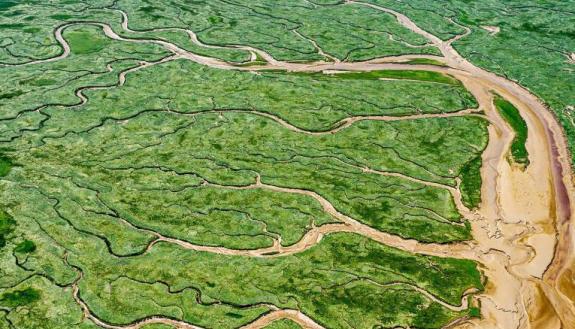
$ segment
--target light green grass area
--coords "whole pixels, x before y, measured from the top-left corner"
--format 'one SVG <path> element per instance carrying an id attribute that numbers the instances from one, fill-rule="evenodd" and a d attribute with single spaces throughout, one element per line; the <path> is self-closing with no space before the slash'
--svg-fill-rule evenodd
<path id="1" fill-rule="evenodd" d="M 262 112 L 276 116 L 299 128 L 314 131 L 325 131 L 334 127 L 338 122 L 351 116 L 383 115 L 390 116 L 402 116 L 423 113 L 433 113 L 454 112 L 477 106 L 476 100 L 460 85 L 422 81 L 390 80 L 380 80 L 376 77 L 389 73 L 367 73 L 364 81 L 362 74 L 344 73 L 335 75 L 311 74 L 287 74 L 280 72 L 262 72 L 258 74 L 247 72 L 234 72 L 226 70 L 210 70 L 187 61 L 174 61 L 131 74 L 123 89 L 110 88 L 104 92 L 91 92 L 91 99 L 106 110 L 110 117 L 127 118 L 143 109 L 154 111 L 167 110 L 170 106 L 176 111 L 190 113 L 195 112 L 237 110 Z M 45 123 L 61 131 L 66 127 L 59 128 L 56 124 L 74 121 L 78 127 L 88 127 L 99 123 L 100 110 L 88 103 L 87 109 L 81 112 L 49 110 L 55 120 Z M 157 84 L 145 83 L 153 78 Z M 413 97 L 406 97 L 404 93 L 411 93 Z M 128 93 L 139 97 L 125 97 Z M 438 74 L 438 78 L 451 79 L 443 76 Z M 178 91 L 173 88 L 174 84 L 178 86 Z M 391 72 L 393 76 L 401 74 Z"/>
<path id="2" fill-rule="evenodd" d="M 32 276 L 31 278 L 20 284 L 12 288 L 4 289 L 0 296 L 0 306 L 4 310 L 6 309 L 13 310 L 0 319 L 0 325 L 10 323 L 12 328 L 72 328 L 91 329 L 100 328 L 83 318 L 81 308 L 73 301 L 71 289 L 63 289 L 51 283 L 49 279 L 38 276 Z"/>
<path id="3" fill-rule="evenodd" d="M 528 134 L 527 125 L 526 123 L 515 106 L 501 97 L 495 97 L 494 103 L 501 116 L 503 117 L 513 130 L 515 135 L 510 150 L 513 161 L 521 165 L 526 166 L 529 164 L 528 152 L 526 148 L 526 143 Z"/>
<path id="4" fill-rule="evenodd" d="M 66 39 L 69 43 L 73 54 L 87 54 L 96 53 L 101 51 L 108 46 L 113 43 L 106 37 L 98 33 L 96 33 L 92 30 L 79 30 L 77 29 L 74 31 L 66 34 Z"/>

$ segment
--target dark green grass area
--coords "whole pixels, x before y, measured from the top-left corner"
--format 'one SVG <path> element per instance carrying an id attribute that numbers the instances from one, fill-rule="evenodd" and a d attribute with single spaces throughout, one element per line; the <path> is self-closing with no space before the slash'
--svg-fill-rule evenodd
<path id="1" fill-rule="evenodd" d="M 5 177 L 11 170 L 13 166 L 12 162 L 8 157 L 1 155 L 0 156 L 0 178 L 3 177 Z"/>
<path id="2" fill-rule="evenodd" d="M 36 246 L 34 242 L 30 240 L 25 240 L 17 245 L 14 249 L 15 252 L 22 253 L 31 253 L 35 251 L 36 250 Z"/>
<path id="3" fill-rule="evenodd" d="M 461 182 L 460 189 L 462 196 L 462 201 L 466 207 L 472 209 L 477 208 L 481 201 L 481 187 L 482 181 L 480 173 L 482 162 L 481 156 L 479 156 L 474 159 L 468 162 L 462 169 L 460 174 Z"/>
<path id="4" fill-rule="evenodd" d="M 0 305 L 7 307 L 15 307 L 20 306 L 27 305 L 39 300 L 41 296 L 40 292 L 38 290 L 31 288 L 25 288 L 27 289 L 12 291 L 14 292 L 9 292 L 5 293 L 0 296 Z"/>
<path id="5" fill-rule="evenodd" d="M 494 101 L 494 103 L 500 114 L 512 128 L 515 134 L 511 147 L 511 156 L 514 162 L 526 167 L 529 163 L 528 152 L 526 148 L 526 142 L 528 134 L 528 129 L 526 123 L 515 106 L 498 95 Z"/>
<path id="6" fill-rule="evenodd" d="M 9 92 L 8 92 L 0 94 L 0 100 L 4 99 L 7 100 L 11 99 L 15 97 L 17 97 L 23 94 L 24 94 L 24 92 L 20 90 L 15 90 L 17 91 Z"/>
<path id="7" fill-rule="evenodd" d="M 457 85 L 461 83 L 452 77 L 441 73 L 429 71 L 394 70 L 385 70 L 383 71 L 358 72 L 336 75 L 340 78 L 349 79 L 372 80 L 379 79 L 399 79 L 416 80 Z"/>
<path id="8" fill-rule="evenodd" d="M 0 1 L 0 11 L 3 11 L 9 8 L 18 4 L 17 2 L 5 0 L 1 0 L 3 1 Z"/>
<path id="9" fill-rule="evenodd" d="M 0 248 L 3 248 L 5 246 L 9 236 L 14 230 L 16 223 L 12 217 L 7 213 L 1 210 L 0 211 Z"/>
<path id="10" fill-rule="evenodd" d="M 479 307 L 471 307 L 468 313 L 469 317 L 478 318 L 482 317 L 481 316 L 481 311 Z"/>

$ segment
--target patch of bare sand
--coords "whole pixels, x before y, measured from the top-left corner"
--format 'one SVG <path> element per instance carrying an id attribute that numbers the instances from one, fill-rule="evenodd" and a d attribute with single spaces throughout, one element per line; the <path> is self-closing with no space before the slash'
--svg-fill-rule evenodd
<path id="1" fill-rule="evenodd" d="M 500 27 L 496 26 L 482 26 L 480 27 L 489 32 L 490 32 L 490 35 L 494 35 L 500 32 Z"/>

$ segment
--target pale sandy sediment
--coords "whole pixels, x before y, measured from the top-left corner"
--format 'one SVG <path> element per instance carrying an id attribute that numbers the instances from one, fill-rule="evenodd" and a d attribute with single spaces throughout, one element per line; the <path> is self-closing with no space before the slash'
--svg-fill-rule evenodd
<path id="1" fill-rule="evenodd" d="M 483 29 L 491 33 L 489 34 L 491 35 L 495 35 L 500 32 L 500 27 L 498 26 L 481 26 Z"/>

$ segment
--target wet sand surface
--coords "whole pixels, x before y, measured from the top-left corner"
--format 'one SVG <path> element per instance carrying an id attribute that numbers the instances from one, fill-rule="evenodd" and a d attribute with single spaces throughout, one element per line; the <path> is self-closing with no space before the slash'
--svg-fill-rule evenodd
<path id="1" fill-rule="evenodd" d="M 415 253 L 471 259 L 478 262 L 487 280 L 486 290 L 473 297 L 481 303 L 482 319 L 462 319 L 449 327 L 474 328 L 575 328 L 575 271 L 573 267 L 573 227 L 574 191 L 569 156 L 562 130 L 552 114 L 537 97 L 516 83 L 474 66 L 458 54 L 450 44 L 471 32 L 468 28 L 465 33 L 445 42 L 421 29 L 406 16 L 384 7 L 349 0 L 347 5 L 364 6 L 395 16 L 401 25 L 424 37 L 441 51 L 442 56 L 411 55 L 387 57 L 361 62 L 338 62 L 290 63 L 276 60 L 264 51 L 246 46 L 211 46 L 201 43 L 193 31 L 188 31 L 191 40 L 199 46 L 238 49 L 243 49 L 266 60 L 267 65 L 239 66 L 217 59 L 194 54 L 166 41 L 151 39 L 132 39 L 119 36 L 107 24 L 93 23 L 72 23 L 55 29 L 56 38 L 63 48 L 63 53 L 56 57 L 24 64 L 29 65 L 64 59 L 70 54 L 70 48 L 62 34 L 66 27 L 77 24 L 99 25 L 108 37 L 129 42 L 152 43 L 162 45 L 174 55 L 156 63 L 148 63 L 120 73 L 118 87 L 123 84 L 128 73 L 153 65 L 177 59 L 186 59 L 218 69 L 257 71 L 264 69 L 319 72 L 390 70 L 423 70 L 449 74 L 462 82 L 478 101 L 479 109 L 439 115 L 422 115 L 410 117 L 353 117 L 342 120 L 332 131 L 318 133 L 335 133 L 361 120 L 406 120 L 442 116 L 471 115 L 480 110 L 489 122 L 489 143 L 482 156 L 482 203 L 478 209 L 471 211 L 462 204 L 459 189 L 416 179 L 419 183 L 449 190 L 461 214 L 471 222 L 474 240 L 466 243 L 443 245 L 421 243 L 378 231 L 339 212 L 326 200 L 313 192 L 264 184 L 258 179 L 254 184 L 240 188 L 264 188 L 283 193 L 297 193 L 312 197 L 329 213 L 342 223 L 314 227 L 295 245 L 283 248 L 277 240 L 273 247 L 257 250 L 236 250 L 195 245 L 187 242 L 159 236 L 148 248 L 161 241 L 200 251 L 258 257 L 278 257 L 302 251 L 318 243 L 323 235 L 335 232 L 355 232 L 385 244 Z M 528 127 L 527 147 L 530 163 L 526 170 L 508 160 L 509 148 L 514 136 L 511 127 L 502 119 L 493 105 L 494 94 L 498 94 L 513 104 L 520 112 Z M 242 328 L 261 328 L 277 319 L 286 318 L 293 320 L 305 328 L 323 328 L 300 311 L 276 309 Z M 163 323 L 182 328 L 200 328 L 180 321 L 156 317 L 125 326 L 109 325 L 94 317 L 79 296 L 78 285 L 74 284 L 74 295 L 87 317 L 104 328 L 139 328 L 151 323 Z M 442 61 L 446 66 L 401 64 L 407 59 L 426 58 Z M 271 118 L 289 129 L 303 133 L 311 133 L 293 126 L 279 118 L 268 114 L 254 113 Z M 122 28 L 130 33 L 139 33 L 129 29 L 127 15 L 123 13 Z M 314 42 L 315 49 L 326 57 L 330 57 Z M 80 90 L 77 94 L 82 104 L 87 101 Z M 380 172 L 386 176 L 395 173 Z M 435 298 L 427 293 L 428 298 Z"/>

